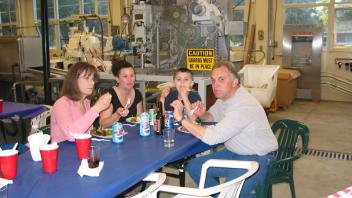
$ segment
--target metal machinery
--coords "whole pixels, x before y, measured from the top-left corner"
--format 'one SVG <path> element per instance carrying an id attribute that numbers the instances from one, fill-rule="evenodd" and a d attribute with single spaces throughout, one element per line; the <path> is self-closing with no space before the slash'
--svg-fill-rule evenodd
<path id="1" fill-rule="evenodd" d="M 233 36 L 243 34 L 243 23 L 235 23 L 228 20 L 228 15 L 231 14 L 232 1 L 216 0 L 160 0 L 158 1 L 134 1 L 132 8 L 132 29 L 134 33 L 134 38 L 130 39 L 132 42 L 133 53 L 128 55 L 128 59 L 136 66 L 157 68 L 158 71 L 181 67 L 186 65 L 186 54 L 185 52 L 187 48 L 211 48 L 215 49 L 216 59 L 228 59 L 229 43 L 227 37 L 230 32 Z"/>
<path id="2" fill-rule="evenodd" d="M 228 0 L 162 0 L 152 1 L 133 1 L 132 7 L 131 28 L 134 35 L 128 35 L 126 40 L 131 42 L 132 49 L 126 58 L 130 62 L 137 68 L 137 79 L 140 83 L 142 89 L 146 86 L 146 82 L 163 82 L 172 80 L 172 70 L 178 68 L 186 66 L 186 50 L 189 48 L 210 48 L 214 49 L 216 60 L 223 59 L 228 59 L 229 54 L 229 35 L 242 35 L 244 30 L 244 26 L 243 22 L 239 22 L 229 21 L 232 11 L 233 2 Z M 204 102 L 206 102 L 206 92 L 207 86 L 211 84 L 208 71 L 194 71 L 194 79 L 198 86 L 198 90 Z"/>
<path id="3" fill-rule="evenodd" d="M 41 38 L 33 36 L 8 36 L 6 37 L 0 37 L 0 74 L 4 76 L 4 77 L 14 75 L 13 67 L 18 66 L 18 73 L 23 73 L 29 68 L 42 66 L 42 51 Z M 20 76 L 21 79 L 25 76 Z"/>
<path id="4" fill-rule="evenodd" d="M 297 69 L 303 74 L 298 80 L 297 98 L 310 99 L 314 101 L 320 101 L 321 97 L 320 79 L 321 71 L 321 63 L 322 41 L 322 28 L 318 26 L 312 25 L 284 25 L 283 52 L 283 68 L 292 68 Z"/>
<path id="5" fill-rule="evenodd" d="M 23 87 L 24 80 L 33 79 L 34 76 L 28 72 L 31 68 L 42 67 L 42 46 L 40 37 L 32 36 L 4 36 L 0 38 L 0 78 L 2 85 L 6 85 L 5 87 L 1 87 L 0 97 L 7 100 L 11 100 L 10 95 L 16 100 L 16 94 L 25 97 L 32 99 L 36 98 L 38 94 L 34 89 L 38 84 L 37 82 L 42 81 L 42 77 L 36 76 L 39 80 L 34 83 L 32 83 L 30 87 Z M 21 102 L 25 102 L 22 99 Z"/>
<path id="6" fill-rule="evenodd" d="M 103 36 L 95 33 L 94 28 L 90 30 L 86 25 L 86 20 L 89 18 L 100 18 L 95 15 L 76 15 L 72 17 L 76 20 L 80 21 L 82 27 L 80 31 L 77 24 L 74 26 L 70 27 L 70 31 L 68 35 L 69 39 L 68 43 L 63 47 L 63 57 L 61 57 L 64 64 L 64 69 L 67 69 L 68 64 L 74 63 L 80 61 L 84 61 L 93 62 L 94 58 L 97 62 L 97 66 L 103 66 L 101 70 L 105 72 L 104 66 L 105 66 L 103 61 L 106 57 L 109 58 L 112 54 L 113 47 L 112 46 L 112 36 Z"/>
<path id="7" fill-rule="evenodd" d="M 147 1 L 137 0 L 133 0 L 131 5 L 125 6 L 132 9 L 129 13 L 126 8 L 122 23 L 128 23 L 129 30 L 125 34 L 109 36 L 102 36 L 95 33 L 93 29 L 88 29 L 85 25 L 85 20 L 93 18 L 99 18 L 99 16 L 93 15 L 76 15 L 73 22 L 80 21 L 81 29 L 77 25 L 70 28 L 69 39 L 68 43 L 64 46 L 60 55 L 51 57 L 51 74 L 63 76 L 67 71 L 69 64 L 79 61 L 86 61 L 91 62 L 93 58 L 97 60 L 97 66 L 102 65 L 103 67 L 102 71 L 108 72 L 102 74 L 100 78 L 110 80 L 114 79 L 106 67 L 106 60 L 110 60 L 113 56 L 125 56 L 136 68 L 137 74 L 137 80 L 143 90 L 146 82 L 152 81 L 163 82 L 172 80 L 172 69 L 186 66 L 186 50 L 189 48 L 210 48 L 214 49 L 216 60 L 221 59 L 228 59 L 229 45 L 228 35 L 242 35 L 244 32 L 244 23 L 227 20 L 232 16 L 232 10 L 233 2 L 230 0 L 151 0 Z M 205 102 L 206 90 L 206 86 L 210 84 L 209 73 L 196 71 L 193 78 L 198 85 L 198 90 Z M 29 54 L 35 51 L 41 53 L 41 46 L 39 50 L 28 50 L 24 52 L 27 57 L 35 57 Z M 63 62 L 63 67 L 57 68 L 59 62 Z M 42 61 L 42 57 L 38 57 L 32 60 Z M 1 54 L 5 56 L 2 49 Z M 29 65 L 38 65 L 30 63 Z M 38 43 L 40 47 L 42 43 Z M 132 15 L 130 18 L 128 14 Z"/>

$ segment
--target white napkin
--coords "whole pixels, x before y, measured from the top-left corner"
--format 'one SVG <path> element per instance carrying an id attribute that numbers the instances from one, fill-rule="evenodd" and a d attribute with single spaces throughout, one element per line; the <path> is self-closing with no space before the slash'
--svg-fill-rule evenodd
<path id="1" fill-rule="evenodd" d="M 0 178 L 0 188 L 1 188 L 9 184 L 13 184 L 13 180 L 9 180 L 2 178 Z"/>
<path id="2" fill-rule="evenodd" d="M 98 177 L 104 165 L 104 162 L 100 161 L 99 163 L 99 167 L 95 168 L 90 168 L 88 167 L 88 163 L 87 159 L 82 159 L 81 164 L 77 172 L 82 178 L 84 175 L 92 177 Z"/>
<path id="3" fill-rule="evenodd" d="M 35 133 L 29 136 L 28 135 L 28 139 L 30 151 L 33 161 L 41 161 L 41 157 L 39 149 L 41 146 L 47 144 L 50 140 L 50 135 L 46 134 L 41 133 L 43 132 L 37 132 L 39 133 Z"/>

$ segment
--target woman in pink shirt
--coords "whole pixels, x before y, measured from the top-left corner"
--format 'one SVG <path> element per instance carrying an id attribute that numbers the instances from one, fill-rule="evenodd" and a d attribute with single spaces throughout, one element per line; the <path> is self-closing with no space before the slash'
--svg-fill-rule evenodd
<path id="1" fill-rule="evenodd" d="M 61 96 L 55 103 L 52 110 L 51 121 L 51 136 L 52 142 L 61 142 L 66 140 L 73 141 L 72 133 L 85 133 L 91 128 L 94 121 L 99 115 L 100 112 L 109 107 L 111 100 L 111 94 L 108 93 L 101 96 L 94 105 L 90 108 L 90 101 L 87 97 L 93 93 L 95 83 L 98 78 L 98 73 L 96 69 L 93 65 L 83 62 L 78 62 L 70 68 L 65 79 L 61 93 Z"/>

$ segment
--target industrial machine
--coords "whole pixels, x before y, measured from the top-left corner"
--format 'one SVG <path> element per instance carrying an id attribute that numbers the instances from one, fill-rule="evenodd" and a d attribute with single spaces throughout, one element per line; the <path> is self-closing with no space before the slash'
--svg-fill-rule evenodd
<path id="1" fill-rule="evenodd" d="M 42 67 L 42 51 L 41 38 L 34 36 L 8 36 L 6 37 L 0 37 L 0 75 L 2 75 L 2 79 L 14 75 L 19 75 L 19 78 L 24 78 L 26 72 L 28 68 L 37 67 Z"/>
<path id="2" fill-rule="evenodd" d="M 297 98 L 310 99 L 314 101 L 320 101 L 321 97 L 320 79 L 321 71 L 321 63 L 322 41 L 322 29 L 320 26 L 312 25 L 284 25 L 283 52 L 283 68 L 292 68 L 297 69 L 301 72 L 302 76 L 298 80 Z"/>
<path id="3" fill-rule="evenodd" d="M 170 1 L 166 0 L 157 1 L 135 1 L 132 5 L 132 29 L 134 33 L 131 40 L 133 52 L 126 58 L 136 66 L 147 67 L 152 67 L 158 69 L 166 70 L 179 67 L 186 65 L 186 48 L 210 48 L 215 49 L 215 53 L 216 59 L 228 59 L 229 41 L 227 37 L 229 34 L 236 35 L 243 34 L 243 23 L 234 23 L 228 20 L 231 13 L 232 1 L 210 0 L 174 0 Z"/>

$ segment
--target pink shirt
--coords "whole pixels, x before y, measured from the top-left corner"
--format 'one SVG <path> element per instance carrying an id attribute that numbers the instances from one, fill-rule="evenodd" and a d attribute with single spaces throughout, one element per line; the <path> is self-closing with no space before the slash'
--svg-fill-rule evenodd
<path id="1" fill-rule="evenodd" d="M 94 121 L 100 114 L 94 110 L 90 108 L 90 100 L 86 99 L 83 102 L 84 106 L 87 111 L 84 113 L 81 112 L 78 106 L 73 103 L 75 102 L 64 96 L 56 101 L 53 107 L 51 115 L 51 142 L 61 142 L 66 140 L 73 141 L 75 140 L 71 135 L 71 133 L 84 133 L 88 131 L 91 127 Z"/>

